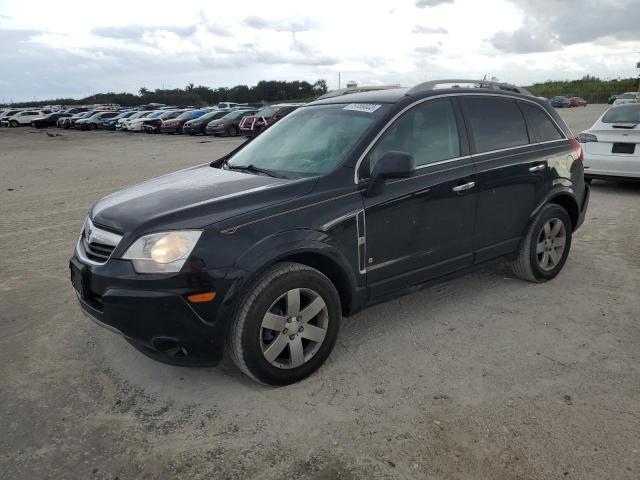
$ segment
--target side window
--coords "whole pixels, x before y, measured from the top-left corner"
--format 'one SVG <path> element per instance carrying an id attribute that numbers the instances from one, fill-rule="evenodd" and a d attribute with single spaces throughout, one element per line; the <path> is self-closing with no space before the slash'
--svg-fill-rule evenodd
<path id="1" fill-rule="evenodd" d="M 383 154 L 389 151 L 400 151 L 410 153 L 415 158 L 416 167 L 460 156 L 460 144 L 458 128 L 451 100 L 445 99 L 443 100 L 427 101 L 415 107 L 404 114 L 386 131 L 371 151 L 369 155 L 369 167 L 370 171 Z"/>
<path id="2" fill-rule="evenodd" d="M 547 114 L 543 112 L 540 108 L 533 105 L 521 102 L 519 104 L 526 118 L 531 134 L 533 135 L 532 142 L 540 142 L 558 140 L 563 138 L 563 136 Z"/>
<path id="3" fill-rule="evenodd" d="M 478 153 L 524 145 L 528 144 L 529 140 L 525 122 L 521 112 L 514 100 L 482 97 L 464 99 L 465 113 L 470 125 Z"/>

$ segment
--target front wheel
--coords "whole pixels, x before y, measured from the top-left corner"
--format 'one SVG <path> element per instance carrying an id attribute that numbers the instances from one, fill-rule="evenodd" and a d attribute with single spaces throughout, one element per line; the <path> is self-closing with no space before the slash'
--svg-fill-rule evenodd
<path id="1" fill-rule="evenodd" d="M 317 270 L 299 263 L 279 263 L 268 270 L 255 281 L 239 307 L 231 326 L 227 342 L 227 347 L 235 363 L 245 374 L 262 383 L 273 385 L 287 385 L 298 381 L 310 375 L 323 364 L 335 345 L 341 320 L 341 308 L 340 299 L 334 285 L 327 277 Z"/>
<path id="2" fill-rule="evenodd" d="M 16 120 L 12 120 L 10 123 L 10 127 L 15 128 L 19 126 L 19 124 Z"/>
<path id="3" fill-rule="evenodd" d="M 238 136 L 239 132 L 239 128 L 234 125 L 232 125 L 228 128 L 227 135 L 233 137 Z"/>
<path id="4" fill-rule="evenodd" d="M 543 282 L 554 278 L 562 269 L 568 256 L 571 244 L 573 226 L 567 211 L 561 206 L 554 204 L 546 204 L 529 227 L 520 247 L 517 259 L 511 265 L 513 272 L 520 278 L 533 282 Z"/>

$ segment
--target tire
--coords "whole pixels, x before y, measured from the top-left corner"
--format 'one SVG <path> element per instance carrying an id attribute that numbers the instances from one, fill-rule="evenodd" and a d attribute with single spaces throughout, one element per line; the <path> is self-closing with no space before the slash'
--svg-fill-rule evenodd
<path id="1" fill-rule="evenodd" d="M 239 128 L 234 125 L 232 125 L 228 128 L 227 133 L 227 135 L 231 137 L 233 137 L 238 136 L 239 132 Z"/>
<path id="2" fill-rule="evenodd" d="M 303 264 L 286 262 L 275 265 L 259 276 L 248 289 L 236 312 L 227 337 L 227 350 L 236 365 L 248 376 L 261 383 L 272 385 L 285 385 L 294 383 L 308 377 L 323 364 L 335 345 L 341 321 L 341 304 L 336 288 L 328 278 L 320 272 Z M 270 329 L 272 324 L 278 329 Z M 269 318 L 269 327 L 265 325 Z"/>
<path id="3" fill-rule="evenodd" d="M 511 263 L 511 267 L 515 275 L 525 280 L 540 283 L 554 278 L 563 268 L 570 250 L 573 227 L 570 217 L 564 208 L 555 204 L 546 204 L 536 218 L 529 227 L 520 247 L 516 260 Z M 557 227 L 558 233 L 553 236 Z"/>
<path id="4" fill-rule="evenodd" d="M 10 123 L 10 127 L 15 128 L 16 128 L 20 125 L 19 124 L 16 120 L 12 120 Z"/>

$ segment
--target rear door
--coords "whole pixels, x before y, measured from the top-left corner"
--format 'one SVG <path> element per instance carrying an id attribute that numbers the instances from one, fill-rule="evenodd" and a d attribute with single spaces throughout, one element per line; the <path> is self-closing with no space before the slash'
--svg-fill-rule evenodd
<path id="1" fill-rule="evenodd" d="M 384 192 L 372 198 L 362 196 L 365 207 L 363 245 L 361 249 L 361 269 L 366 270 L 367 280 L 373 298 L 468 266 L 472 264 L 472 234 L 476 207 L 475 172 L 468 154 L 468 144 L 460 111 L 455 99 L 447 98 L 426 101 L 407 111 L 386 130 L 364 160 L 360 172 L 360 178 L 367 178 L 374 164 L 388 151 L 403 151 L 413 155 L 417 169 L 413 177 L 387 181 Z"/>
<path id="2" fill-rule="evenodd" d="M 533 123 L 539 112 L 548 118 L 542 107 L 526 102 L 519 102 L 512 98 L 485 95 L 464 97 L 462 104 L 469 129 L 473 161 L 477 171 L 478 206 L 473 243 L 476 264 L 515 251 L 527 226 L 532 212 L 541 201 L 547 190 L 545 186 L 549 179 L 548 160 L 553 156 L 552 147 L 553 139 L 549 145 L 538 141 L 533 130 Z M 528 129 L 525 114 L 531 118 L 532 127 Z M 558 139 L 564 137 L 553 127 Z"/>

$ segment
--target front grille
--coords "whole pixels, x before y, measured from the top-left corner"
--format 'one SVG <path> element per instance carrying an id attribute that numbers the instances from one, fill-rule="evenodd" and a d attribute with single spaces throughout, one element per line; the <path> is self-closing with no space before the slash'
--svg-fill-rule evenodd
<path id="1" fill-rule="evenodd" d="M 112 253 L 122 238 L 122 236 L 95 226 L 88 217 L 87 218 L 80 237 L 77 248 L 80 259 L 90 263 L 103 264 L 109 259 Z"/>
<path id="2" fill-rule="evenodd" d="M 95 261 L 104 263 L 106 262 L 115 248 L 115 246 L 113 246 L 95 242 L 89 243 L 83 235 L 82 241 L 85 252 L 88 258 Z"/>

